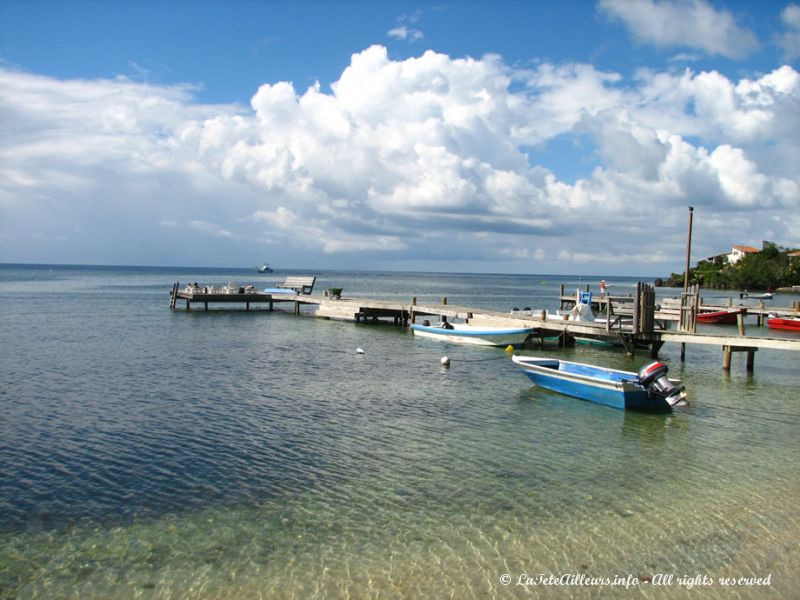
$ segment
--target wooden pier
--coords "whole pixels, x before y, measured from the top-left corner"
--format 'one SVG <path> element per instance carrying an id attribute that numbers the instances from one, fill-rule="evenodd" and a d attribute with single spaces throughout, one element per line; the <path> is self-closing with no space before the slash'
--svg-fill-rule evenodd
<path id="1" fill-rule="evenodd" d="M 229 303 L 245 304 L 245 310 L 250 310 L 250 304 L 268 303 L 270 308 L 273 309 L 273 302 L 272 295 L 258 292 L 222 293 L 182 290 L 178 289 L 179 284 L 175 282 L 170 297 L 170 308 L 175 309 L 179 300 L 184 300 L 186 309 L 191 311 L 191 303 L 202 304 L 207 312 L 209 304 L 222 303 Z"/>
<path id="2" fill-rule="evenodd" d="M 577 321 L 549 317 L 545 311 L 533 310 L 504 312 L 448 304 L 445 296 L 437 303 L 419 303 L 412 297 L 408 302 L 339 297 L 335 295 L 290 294 L 257 292 L 214 293 L 180 288 L 176 282 L 170 294 L 170 308 L 175 309 L 179 300 L 185 300 L 187 311 L 193 304 L 202 304 L 205 310 L 213 303 L 240 303 L 248 310 L 251 304 L 264 304 L 270 312 L 279 304 L 290 304 L 294 313 L 300 315 L 304 306 L 310 308 L 306 313 L 322 318 L 361 322 L 381 322 L 388 318 L 397 326 L 405 326 L 427 317 L 434 317 L 438 320 L 458 319 L 477 325 L 531 327 L 537 329 L 533 341 L 543 347 L 546 338 L 557 338 L 559 346 L 573 346 L 577 337 L 620 346 L 632 357 L 638 348 L 648 349 L 654 359 L 665 343 L 681 343 L 681 360 L 685 359 L 685 345 L 715 345 L 723 350 L 723 369 L 730 370 L 732 353 L 743 352 L 747 355 L 746 370 L 753 372 L 755 352 L 760 348 L 800 352 L 800 338 L 745 335 L 743 316 L 731 335 L 696 332 L 696 315 L 699 310 L 710 308 L 699 304 L 699 290 L 696 286 L 683 295 L 677 305 L 663 306 L 656 303 L 653 287 L 640 282 L 634 295 L 622 296 L 605 295 L 591 298 L 601 322 Z M 563 308 L 577 301 L 576 296 L 563 295 L 563 287 L 559 300 Z M 768 312 L 785 315 L 798 314 L 795 309 L 771 308 Z M 757 307 L 747 307 L 749 314 L 760 315 L 760 324 L 766 309 Z"/>

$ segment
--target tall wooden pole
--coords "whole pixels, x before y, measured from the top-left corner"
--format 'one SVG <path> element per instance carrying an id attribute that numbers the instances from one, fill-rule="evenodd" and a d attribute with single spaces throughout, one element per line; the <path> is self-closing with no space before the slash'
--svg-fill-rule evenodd
<path id="1" fill-rule="evenodd" d="M 693 213 L 693 207 L 689 205 L 689 211 L 688 232 L 687 243 L 686 260 L 685 269 L 684 288 L 684 292 L 688 292 L 689 278 L 690 263 L 691 247 L 692 235 Z"/>
<path id="2" fill-rule="evenodd" d="M 689 277 L 692 235 L 693 215 L 693 207 L 689 205 L 688 235 L 687 238 L 687 245 L 684 282 L 684 294 L 688 293 Z M 681 343 L 681 349 L 680 358 L 681 362 L 685 362 L 685 343 Z"/>

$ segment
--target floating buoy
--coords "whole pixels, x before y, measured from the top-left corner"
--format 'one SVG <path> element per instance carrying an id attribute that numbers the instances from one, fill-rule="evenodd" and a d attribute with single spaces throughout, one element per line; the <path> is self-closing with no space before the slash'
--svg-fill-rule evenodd
<path id="1" fill-rule="evenodd" d="M 505 348 L 505 352 L 508 353 L 513 353 L 514 349 L 514 347 L 513 345 L 509 345 Z"/>
<path id="2" fill-rule="evenodd" d="M 449 357 L 445 356 L 444 356 L 440 359 L 440 363 L 442 366 L 449 367 L 450 365 L 450 361 Z"/>
<path id="3" fill-rule="evenodd" d="M 361 348 L 360 347 L 356 349 L 356 353 L 359 354 L 363 354 L 366 352 Z"/>

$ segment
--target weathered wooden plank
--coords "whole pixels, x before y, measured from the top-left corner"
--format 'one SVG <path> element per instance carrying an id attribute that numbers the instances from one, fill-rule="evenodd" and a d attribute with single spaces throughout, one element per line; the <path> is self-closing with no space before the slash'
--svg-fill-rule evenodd
<path id="1" fill-rule="evenodd" d="M 654 335 L 663 342 L 690 343 L 691 344 L 725 346 L 748 348 L 764 348 L 800 351 L 800 339 L 762 337 L 750 336 L 745 337 L 698 333 L 664 332 L 660 332 Z"/>

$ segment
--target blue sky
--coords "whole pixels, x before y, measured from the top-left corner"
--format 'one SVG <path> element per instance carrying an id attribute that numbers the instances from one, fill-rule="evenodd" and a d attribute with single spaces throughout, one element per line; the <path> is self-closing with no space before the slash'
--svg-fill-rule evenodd
<path id="1" fill-rule="evenodd" d="M 343 268 L 656 275 L 682 270 L 687 206 L 695 206 L 695 258 L 722 252 L 732 244 L 760 245 L 762 239 L 799 247 L 800 81 L 800 6 L 789 2 L 742 2 L 601 0 L 597 2 L 458 2 L 427 4 L 400 2 L 59 2 L 3 0 L 0 4 L 0 120 L 10 124 L 0 142 L 0 262 L 40 262 L 246 266 L 268 261 L 282 268 Z"/>

